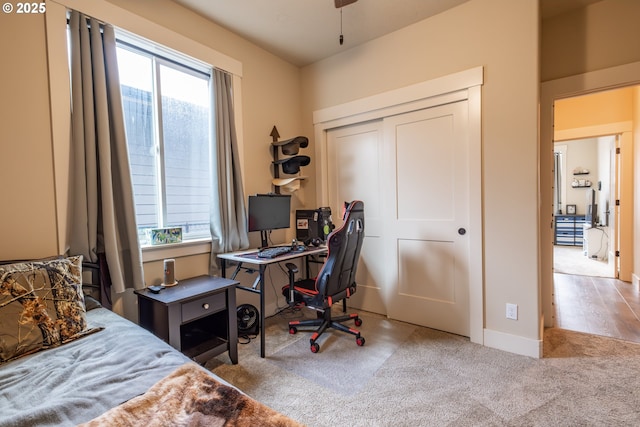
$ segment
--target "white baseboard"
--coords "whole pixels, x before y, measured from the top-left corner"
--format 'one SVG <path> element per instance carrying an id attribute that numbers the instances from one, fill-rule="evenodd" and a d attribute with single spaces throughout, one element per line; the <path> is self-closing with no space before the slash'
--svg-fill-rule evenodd
<path id="1" fill-rule="evenodd" d="M 542 354 L 543 344 L 542 340 L 536 340 L 488 329 L 484 329 L 484 345 L 493 348 L 525 356 L 536 358 L 542 358 Z"/>

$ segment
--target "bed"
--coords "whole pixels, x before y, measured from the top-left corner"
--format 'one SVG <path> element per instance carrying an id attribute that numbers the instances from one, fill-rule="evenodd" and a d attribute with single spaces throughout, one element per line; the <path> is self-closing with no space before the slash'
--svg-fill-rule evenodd
<path id="1" fill-rule="evenodd" d="M 86 423 L 90 425 L 169 425 L 254 425 L 297 426 L 296 422 L 249 398 L 144 329 L 108 310 L 81 291 L 81 259 L 71 258 L 40 261 L 0 266 L 0 426 L 62 426 Z M 49 331 L 41 332 L 42 327 L 33 327 L 46 316 L 50 331 L 57 329 L 58 335 Z"/>

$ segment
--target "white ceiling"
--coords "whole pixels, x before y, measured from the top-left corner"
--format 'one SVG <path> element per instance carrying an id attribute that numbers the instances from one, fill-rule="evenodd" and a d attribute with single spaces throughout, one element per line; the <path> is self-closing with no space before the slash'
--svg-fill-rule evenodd
<path id="1" fill-rule="evenodd" d="M 343 8 L 342 13 L 344 44 L 339 45 L 340 25 L 340 9 L 335 8 L 334 0 L 173 0 L 186 7 L 298 66 L 303 66 L 389 33 L 463 3 L 469 0 L 360 0 Z"/>
<path id="2" fill-rule="evenodd" d="M 334 0 L 173 0 L 184 6 L 288 61 L 299 66 L 304 66 L 397 30 L 462 4 L 469 0 L 361 0 L 342 8 L 342 33 L 344 37 L 343 45 L 339 44 L 341 17 L 340 9 L 335 9 Z M 541 0 L 543 19 L 601 0 Z"/>

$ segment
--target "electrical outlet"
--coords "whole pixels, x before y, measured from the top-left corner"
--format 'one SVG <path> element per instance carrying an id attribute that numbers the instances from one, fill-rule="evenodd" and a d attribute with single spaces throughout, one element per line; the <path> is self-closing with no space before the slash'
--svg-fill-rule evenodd
<path id="1" fill-rule="evenodd" d="M 508 319 L 517 320 L 518 318 L 518 305 L 516 304 L 507 303 L 506 306 L 506 318 Z"/>

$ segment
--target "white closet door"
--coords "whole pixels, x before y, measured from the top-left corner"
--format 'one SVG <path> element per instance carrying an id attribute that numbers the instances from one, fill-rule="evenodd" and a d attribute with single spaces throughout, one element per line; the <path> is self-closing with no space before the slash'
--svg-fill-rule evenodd
<path id="1" fill-rule="evenodd" d="M 469 149 L 467 100 L 388 117 L 380 121 L 361 123 L 327 131 L 328 193 L 335 223 L 339 225 L 342 202 L 359 198 L 365 202 L 365 241 L 359 266 L 358 291 L 350 300 L 351 306 L 386 315 L 391 318 L 467 336 L 470 332 L 469 286 L 470 280 L 470 252 L 469 233 L 481 230 L 470 230 L 470 161 L 479 163 L 480 159 L 471 159 Z"/>
<path id="2" fill-rule="evenodd" d="M 470 213 L 468 124 L 467 102 L 458 102 L 391 117 L 384 120 L 385 143 L 385 228 L 384 259 L 389 263 L 386 283 L 389 290 L 387 301 L 388 316 L 392 318 L 462 335 L 469 336 L 469 262 L 470 252 L 469 235 Z"/>
<path id="3" fill-rule="evenodd" d="M 333 221 L 337 226 L 341 224 L 342 205 L 346 201 L 363 200 L 365 210 L 365 237 L 356 279 L 358 284 L 357 292 L 349 300 L 350 306 L 372 312 L 386 314 L 386 308 L 381 295 L 381 282 L 385 276 L 384 269 L 383 237 L 384 221 L 382 217 L 382 205 L 384 201 L 381 172 L 383 142 L 382 121 L 376 121 L 344 127 L 329 131 L 327 135 L 328 181 L 328 192 Z"/>

